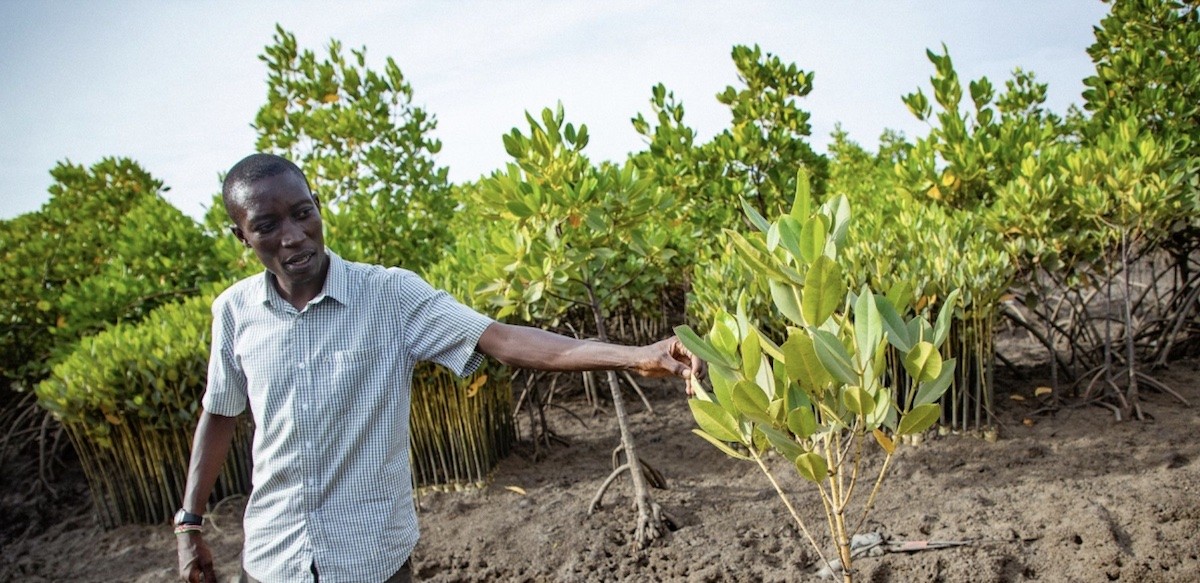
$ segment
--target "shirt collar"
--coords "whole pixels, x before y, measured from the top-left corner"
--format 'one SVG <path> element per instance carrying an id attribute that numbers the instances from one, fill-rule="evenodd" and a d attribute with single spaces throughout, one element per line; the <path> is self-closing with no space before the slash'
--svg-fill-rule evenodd
<path id="1" fill-rule="evenodd" d="M 343 305 L 350 305 L 351 295 L 348 283 L 348 265 L 343 259 L 326 247 L 325 251 L 329 261 L 329 269 L 321 292 L 308 303 L 315 304 L 327 297 Z M 279 308 L 284 302 L 275 287 L 275 276 L 268 271 L 263 271 L 262 284 L 259 288 L 259 302 Z"/>

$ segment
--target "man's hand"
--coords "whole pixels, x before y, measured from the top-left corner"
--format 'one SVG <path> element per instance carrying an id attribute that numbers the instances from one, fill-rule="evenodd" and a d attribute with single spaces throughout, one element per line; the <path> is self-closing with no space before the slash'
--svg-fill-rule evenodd
<path id="1" fill-rule="evenodd" d="M 688 381 L 688 395 L 692 394 L 692 383 L 705 373 L 705 363 L 685 348 L 676 335 L 656 343 L 645 347 L 647 357 L 639 362 L 634 369 L 643 376 L 652 377 L 677 376 Z"/>
<path id="2" fill-rule="evenodd" d="M 189 583 L 213 583 L 217 581 L 214 568 L 212 554 L 199 531 L 176 535 L 178 551 L 179 573 L 182 580 Z"/>

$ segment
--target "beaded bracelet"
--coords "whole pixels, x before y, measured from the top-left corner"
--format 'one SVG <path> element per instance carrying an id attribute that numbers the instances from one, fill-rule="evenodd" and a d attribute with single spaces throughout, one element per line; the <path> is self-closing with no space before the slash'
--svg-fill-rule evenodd
<path id="1" fill-rule="evenodd" d="M 184 534 L 192 532 L 202 532 L 203 528 L 202 525 L 184 524 L 175 527 L 174 532 L 178 535 Z"/>

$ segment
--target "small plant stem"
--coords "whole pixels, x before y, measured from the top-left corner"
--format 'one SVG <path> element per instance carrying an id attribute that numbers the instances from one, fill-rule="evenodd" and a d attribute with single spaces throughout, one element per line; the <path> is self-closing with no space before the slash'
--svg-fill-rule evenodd
<path id="1" fill-rule="evenodd" d="M 843 506 L 848 506 L 849 502 L 852 497 L 858 478 L 862 460 L 863 442 L 865 438 L 865 434 L 860 434 L 856 432 L 853 439 L 856 446 L 855 451 L 853 467 L 848 490 L 846 492 L 843 501 Z"/>
<path id="2" fill-rule="evenodd" d="M 858 533 L 865 521 L 867 516 L 873 505 L 876 496 L 880 489 L 882 483 L 894 454 L 888 453 L 881 468 L 872 490 L 864 506 L 862 514 L 858 522 L 852 532 L 852 535 Z"/>
<path id="3" fill-rule="evenodd" d="M 823 563 L 832 570 L 834 569 L 822 552 L 819 546 L 811 534 L 793 506 L 789 498 L 777 482 L 773 474 L 765 464 L 753 447 L 749 448 L 752 456 L 775 489 L 778 495 L 801 530 L 816 552 Z"/>

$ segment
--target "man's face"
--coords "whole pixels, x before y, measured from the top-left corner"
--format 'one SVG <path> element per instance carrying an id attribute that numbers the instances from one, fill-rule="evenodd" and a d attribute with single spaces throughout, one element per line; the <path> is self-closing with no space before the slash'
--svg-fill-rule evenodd
<path id="1" fill-rule="evenodd" d="M 242 242 L 252 248 L 266 269 L 277 277 L 284 288 L 289 290 L 307 283 L 320 283 L 328 260 L 323 243 L 322 223 L 317 203 L 302 177 L 293 172 L 285 172 L 241 185 L 234 191 L 230 215 L 235 219 L 234 233 Z"/>

